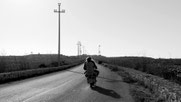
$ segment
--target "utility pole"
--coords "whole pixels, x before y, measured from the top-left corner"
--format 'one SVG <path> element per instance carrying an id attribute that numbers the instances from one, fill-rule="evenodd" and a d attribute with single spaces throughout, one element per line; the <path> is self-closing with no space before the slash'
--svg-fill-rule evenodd
<path id="1" fill-rule="evenodd" d="M 64 8 L 63 10 L 60 10 L 61 3 L 58 3 L 58 10 L 56 9 L 53 11 L 56 13 L 58 13 L 58 66 L 60 66 L 60 13 L 65 13 L 65 12 Z"/>

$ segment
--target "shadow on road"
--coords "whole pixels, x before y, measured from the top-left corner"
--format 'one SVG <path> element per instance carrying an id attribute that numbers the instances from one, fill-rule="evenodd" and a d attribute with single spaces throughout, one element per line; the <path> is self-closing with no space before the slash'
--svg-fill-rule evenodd
<path id="1" fill-rule="evenodd" d="M 117 99 L 121 98 L 121 96 L 119 94 L 112 90 L 103 88 L 99 86 L 96 86 L 92 88 L 93 90 L 105 95 L 110 96 L 114 98 L 118 98 Z"/>

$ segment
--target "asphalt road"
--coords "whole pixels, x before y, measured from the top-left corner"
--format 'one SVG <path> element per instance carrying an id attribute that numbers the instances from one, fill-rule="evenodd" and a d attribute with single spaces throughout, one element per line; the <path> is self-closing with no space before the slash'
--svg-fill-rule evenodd
<path id="1" fill-rule="evenodd" d="M 54 73 L 34 78 L 27 79 L 22 81 L 14 82 L 1 85 L 0 86 L 0 102 L 133 102 L 133 100 L 129 92 L 129 85 L 123 82 L 121 77 L 115 73 L 104 67 L 99 65 L 97 65 L 100 72 L 100 74 L 98 78 L 97 79 L 96 87 L 93 89 L 90 88 L 86 81 L 86 79 L 83 74 L 84 70 L 83 69 L 83 64 L 72 69 Z"/>

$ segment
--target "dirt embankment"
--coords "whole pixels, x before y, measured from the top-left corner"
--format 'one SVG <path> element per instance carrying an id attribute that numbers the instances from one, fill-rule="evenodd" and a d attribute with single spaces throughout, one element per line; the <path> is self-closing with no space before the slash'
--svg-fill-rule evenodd
<path id="1" fill-rule="evenodd" d="M 119 75 L 123 77 L 124 82 L 129 83 L 130 87 L 130 91 L 136 102 L 181 102 L 181 87 L 180 85 L 169 81 L 154 75 L 148 74 L 128 68 L 112 65 L 103 63 L 104 66 L 107 67 L 113 71 L 116 71 Z"/>

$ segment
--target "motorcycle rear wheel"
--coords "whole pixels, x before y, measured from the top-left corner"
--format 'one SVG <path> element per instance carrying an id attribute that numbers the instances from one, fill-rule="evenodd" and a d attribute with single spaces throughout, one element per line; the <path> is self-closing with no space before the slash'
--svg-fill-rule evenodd
<path id="1" fill-rule="evenodd" d="M 95 83 L 90 83 L 90 86 L 92 89 L 95 85 Z"/>

